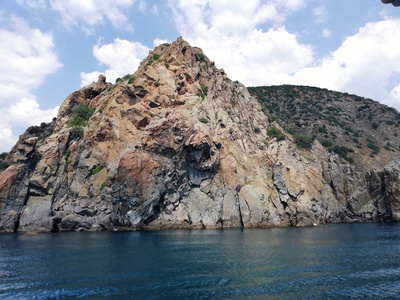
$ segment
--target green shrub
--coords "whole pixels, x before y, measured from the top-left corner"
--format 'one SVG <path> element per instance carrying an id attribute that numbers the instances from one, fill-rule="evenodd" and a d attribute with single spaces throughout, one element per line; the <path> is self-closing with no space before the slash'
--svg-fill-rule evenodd
<path id="1" fill-rule="evenodd" d="M 137 77 L 132 76 L 132 78 L 131 76 L 128 82 L 129 84 L 133 84 L 135 82 L 136 78 Z"/>
<path id="2" fill-rule="evenodd" d="M 97 168 L 92 169 L 92 174 L 95 174 L 101 171 L 103 167 L 99 165 L 100 166 L 95 167 Z"/>
<path id="3" fill-rule="evenodd" d="M 70 159 L 69 158 L 66 162 L 67 165 L 71 164 L 72 160 Z"/>
<path id="4" fill-rule="evenodd" d="M 4 152 L 0 154 L 0 159 L 3 160 L 7 157 L 8 153 Z"/>
<path id="5" fill-rule="evenodd" d="M 272 138 L 276 138 L 278 141 L 285 140 L 285 135 L 281 130 L 276 127 L 272 127 L 267 130 L 267 132 L 268 136 Z"/>
<path id="6" fill-rule="evenodd" d="M 83 127 L 87 125 L 87 122 L 93 114 L 96 108 L 90 108 L 84 105 L 79 105 L 75 107 L 74 107 L 72 111 L 72 115 L 69 121 L 68 122 L 68 127 L 72 127 L 70 132 L 71 132 L 73 138 L 78 138 L 82 136 L 83 136 Z"/>
<path id="7" fill-rule="evenodd" d="M 305 159 L 310 162 L 315 162 L 315 160 L 309 157 L 304 156 Z"/>
<path id="8" fill-rule="evenodd" d="M 394 125 L 395 123 L 391 120 L 387 120 L 386 123 L 388 125 Z"/>
<path id="9" fill-rule="evenodd" d="M 124 81 L 121 79 L 123 78 L 117 78 L 115 82 L 116 83 Z"/>
<path id="10" fill-rule="evenodd" d="M 334 144 L 330 141 L 328 140 L 324 140 L 320 143 L 326 148 L 328 148 L 332 146 Z"/>
<path id="11" fill-rule="evenodd" d="M 200 118 L 199 121 L 206 124 L 209 123 L 209 120 L 205 118 Z"/>
<path id="12" fill-rule="evenodd" d="M 372 140 L 368 138 L 367 141 L 367 147 L 369 147 L 373 152 L 372 154 L 376 155 L 377 154 L 381 151 L 380 150 L 379 146 L 376 145 Z"/>
<path id="13" fill-rule="evenodd" d="M 1 172 L 7 169 L 9 165 L 7 162 L 0 162 L 0 172 Z"/>
<path id="14" fill-rule="evenodd" d="M 78 126 L 82 126 L 86 125 L 86 123 L 91 117 L 95 111 L 96 108 L 90 108 L 84 105 L 79 105 L 75 107 L 74 107 L 72 111 L 72 115 L 70 120 L 68 121 L 68 125 L 69 127 Z"/>
<path id="15" fill-rule="evenodd" d="M 83 136 L 84 132 L 83 127 L 79 126 L 73 126 L 70 131 L 71 135 L 72 135 L 72 139 L 78 138 Z"/>
<path id="16" fill-rule="evenodd" d="M 100 191 L 101 191 L 105 188 L 106 184 L 106 182 L 103 182 L 100 187 Z"/>
<path id="17" fill-rule="evenodd" d="M 154 61 L 155 60 L 158 60 L 160 57 L 160 55 L 156 53 L 154 53 L 152 57 Z"/>
<path id="18" fill-rule="evenodd" d="M 379 126 L 380 125 L 374 122 L 372 125 L 373 130 L 374 129 L 377 129 Z"/>
<path id="19" fill-rule="evenodd" d="M 297 134 L 295 134 L 294 137 L 296 146 L 300 149 L 310 150 L 311 149 L 314 138 L 309 136 Z"/>
<path id="20" fill-rule="evenodd" d="M 121 78 L 124 80 L 126 80 L 130 79 L 131 75 L 129 74 L 127 74 Z"/>
<path id="21" fill-rule="evenodd" d="M 205 54 L 201 53 L 198 53 L 195 55 L 197 59 L 201 62 L 206 63 L 207 66 L 208 64 Z"/>
<path id="22" fill-rule="evenodd" d="M 65 158 L 68 159 L 71 153 L 70 147 L 69 149 L 68 147 L 65 153 Z"/>
<path id="23" fill-rule="evenodd" d="M 261 129 L 259 127 L 255 127 L 254 130 L 255 133 L 257 134 L 261 133 Z"/>

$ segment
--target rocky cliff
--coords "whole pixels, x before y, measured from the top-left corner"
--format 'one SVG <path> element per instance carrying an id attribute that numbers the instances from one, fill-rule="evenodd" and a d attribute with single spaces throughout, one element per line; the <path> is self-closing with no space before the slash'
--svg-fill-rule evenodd
<path id="1" fill-rule="evenodd" d="M 73 93 L 64 101 L 54 122 L 31 128 L 23 135 L 7 157 L 8 168 L 0 173 L 0 231 L 64 231 L 130 229 L 205 228 L 289 226 L 301 226 L 331 222 L 378 221 L 400 221 L 400 200 L 399 161 L 394 159 L 380 169 L 363 169 L 343 163 L 338 156 L 330 153 L 316 139 L 309 150 L 300 149 L 290 134 L 284 133 L 277 123 L 269 122 L 260 105 L 242 84 L 229 80 L 223 70 L 217 68 L 201 51 L 179 38 L 176 42 L 159 46 L 149 54 L 135 73 L 118 80 L 115 84 L 106 83 L 106 77 L 100 76 L 98 82 Z M 281 132 L 279 139 L 273 132 Z"/>

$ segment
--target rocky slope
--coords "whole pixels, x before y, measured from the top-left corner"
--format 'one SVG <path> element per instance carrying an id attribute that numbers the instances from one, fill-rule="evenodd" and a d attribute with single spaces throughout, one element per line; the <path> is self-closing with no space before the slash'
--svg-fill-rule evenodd
<path id="1" fill-rule="evenodd" d="M 134 229 L 203 228 L 290 226 L 301 226 L 331 222 L 376 221 L 400 221 L 400 203 L 399 160 L 393 160 L 381 169 L 360 169 L 342 163 L 339 157 L 331 154 L 315 139 L 310 151 L 298 150 L 291 135 L 284 133 L 284 139 L 273 137 L 270 129 L 281 130 L 278 124 L 269 122 L 257 101 L 242 84 L 229 80 L 223 70 L 215 67 L 201 51 L 179 38 L 176 42 L 159 46 L 149 54 L 135 73 L 118 80 L 116 84 L 106 83 L 105 76 L 100 76 L 98 82 L 71 94 L 63 103 L 54 123 L 31 128 L 21 138 L 7 157 L 10 166 L 0 174 L 0 231 L 52 231 Z"/>
<path id="2" fill-rule="evenodd" d="M 351 163 L 361 169 L 381 168 L 392 161 L 398 159 L 400 152 L 400 114 L 394 109 L 381 104 L 375 101 L 357 96 L 313 87 L 283 85 L 285 86 L 250 87 L 249 91 L 258 98 L 264 110 L 272 120 L 277 120 L 288 132 L 310 136 L 317 139 L 332 153 L 336 153 L 347 163 Z"/>

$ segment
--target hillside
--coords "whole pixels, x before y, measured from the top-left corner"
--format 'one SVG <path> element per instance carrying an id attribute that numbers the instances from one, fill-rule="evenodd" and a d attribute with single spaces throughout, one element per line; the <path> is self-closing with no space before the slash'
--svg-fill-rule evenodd
<path id="1" fill-rule="evenodd" d="M 60 107 L 57 118 L 51 123 L 29 128 L 5 158 L 10 167 L 0 173 L 0 232 L 27 231 L 142 230 L 154 229 L 295 226 L 342 222 L 400 221 L 400 162 L 392 151 L 382 150 L 370 157 L 368 152 L 358 156 L 370 158 L 370 164 L 360 164 L 357 168 L 327 151 L 318 141 L 307 138 L 303 134 L 313 134 L 323 127 L 315 127 L 312 121 L 314 113 L 309 114 L 310 120 L 300 120 L 304 129 L 313 128 L 311 132 L 301 131 L 303 136 L 291 135 L 265 115 L 256 97 L 252 97 L 244 85 L 230 80 L 224 70 L 216 67 L 201 50 L 179 38 L 175 42 L 158 46 L 148 54 L 135 73 L 127 75 L 110 84 L 103 75 L 94 83 L 70 94 Z M 334 133 L 342 146 L 351 147 L 351 140 L 342 138 L 339 134 L 344 128 L 326 123 L 326 139 L 332 139 Z M 377 132 L 386 126 L 397 129 L 395 120 L 387 118 L 378 124 Z M 358 124 L 351 133 L 359 132 L 359 139 L 366 139 L 362 126 Z M 284 93 L 276 89 L 276 99 L 287 98 Z M 374 111 L 370 108 L 360 109 L 360 114 Z M 260 94 L 260 100 L 273 98 Z M 386 151 L 394 160 L 382 155 Z M 332 119 L 341 122 L 333 112 Z M 392 135 L 387 132 L 386 137 L 392 141 Z M 379 161 L 381 168 L 373 168 Z M 362 140 L 361 149 L 367 150 Z M 289 123 L 280 123 L 289 129 Z"/>
<path id="2" fill-rule="evenodd" d="M 278 86 L 248 87 L 249 91 L 257 97 L 269 119 L 277 122 L 290 133 L 306 135 L 319 140 L 330 152 L 338 154 L 345 162 L 353 164 L 364 170 L 366 166 L 381 168 L 398 157 L 400 153 L 400 115 L 395 109 L 381 104 L 375 101 L 357 96 L 313 87 L 284 85 Z"/>

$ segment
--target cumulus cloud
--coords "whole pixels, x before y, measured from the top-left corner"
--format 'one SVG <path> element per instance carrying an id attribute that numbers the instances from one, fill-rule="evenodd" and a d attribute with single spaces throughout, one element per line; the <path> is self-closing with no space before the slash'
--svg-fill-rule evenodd
<path id="1" fill-rule="evenodd" d="M 53 37 L 49 34 L 42 33 L 39 29 L 31 28 L 23 19 L 13 16 L 9 20 L 9 29 L 0 29 L 0 139 L 2 142 L 0 146 L 0 151 L 8 151 L 15 142 L 17 138 L 13 133 L 13 126 L 30 126 L 50 119 L 56 115 L 56 109 L 45 110 L 41 110 L 35 96 L 31 94 L 33 90 L 41 85 L 46 75 L 53 73 L 62 66 L 54 50 Z"/>
<path id="2" fill-rule="evenodd" d="M 60 13 L 64 25 L 68 28 L 75 26 L 79 26 L 79 24 L 83 23 L 87 25 L 92 26 L 100 24 L 104 24 L 104 19 L 108 19 L 115 27 L 119 28 L 132 29 L 132 27 L 129 23 L 128 17 L 122 11 L 132 6 L 135 2 L 135 0 L 104 0 L 100 1 L 92 0 L 79 1 L 73 0 L 50 0 L 50 4 L 52 8 Z"/>
<path id="3" fill-rule="evenodd" d="M 117 38 L 112 43 L 103 45 L 95 45 L 93 48 L 93 54 L 101 66 L 106 66 L 107 68 L 104 72 L 96 71 L 88 73 L 81 73 L 81 86 L 85 86 L 93 81 L 97 81 L 97 77 L 101 73 L 105 74 L 108 82 L 114 82 L 119 77 L 135 72 L 142 60 L 147 56 L 150 49 L 146 46 L 138 42 L 133 42 Z"/>
<path id="4" fill-rule="evenodd" d="M 400 24 L 400 19 L 394 19 L 368 23 L 363 27 L 354 35 L 346 38 L 338 49 L 322 60 L 320 64 L 312 67 L 303 68 L 294 74 L 292 83 L 300 84 L 313 85 L 340 91 L 352 93 L 371 98 L 391 105 L 395 107 L 400 111 L 400 86 L 387 86 L 391 78 L 396 75 L 399 80 L 400 68 Z"/>
<path id="5" fill-rule="evenodd" d="M 290 14 L 305 6 L 305 1 L 299 0 L 289 0 L 285 1 L 277 0 L 264 1 L 254 0 L 245 1 L 237 0 L 206 1 L 202 0 L 189 1 L 179 0 L 170 0 L 169 4 L 174 14 L 174 19 L 177 27 L 185 39 L 191 43 L 202 48 L 211 60 L 215 60 L 218 66 L 223 66 L 231 78 L 239 80 L 247 85 L 274 84 L 290 79 L 289 75 L 305 67 L 313 61 L 313 51 L 311 46 L 299 43 L 295 34 L 288 32 L 282 23 Z M 271 25 L 270 30 L 264 31 L 258 27 L 266 23 Z"/>

